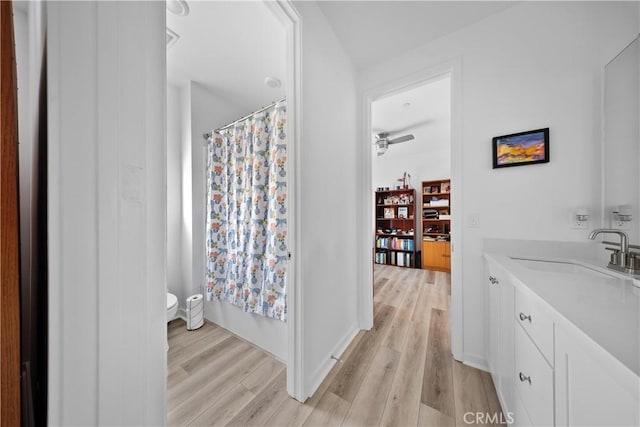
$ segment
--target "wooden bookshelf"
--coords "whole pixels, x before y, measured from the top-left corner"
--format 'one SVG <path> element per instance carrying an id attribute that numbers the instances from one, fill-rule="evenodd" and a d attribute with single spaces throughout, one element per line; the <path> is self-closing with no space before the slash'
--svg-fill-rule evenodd
<path id="1" fill-rule="evenodd" d="M 451 211 L 450 197 L 451 193 L 451 187 L 450 178 L 441 180 L 423 181 L 421 185 L 421 211 L 422 257 L 422 268 L 425 269 L 450 272 L 450 265 L 451 253 L 450 249 Z"/>
<path id="2" fill-rule="evenodd" d="M 418 261 L 416 257 L 417 239 L 416 226 L 417 222 L 416 209 L 416 197 L 414 188 L 379 191 L 375 191 L 375 222 L 376 226 L 375 233 L 374 263 L 393 265 L 404 267 L 415 268 Z"/>

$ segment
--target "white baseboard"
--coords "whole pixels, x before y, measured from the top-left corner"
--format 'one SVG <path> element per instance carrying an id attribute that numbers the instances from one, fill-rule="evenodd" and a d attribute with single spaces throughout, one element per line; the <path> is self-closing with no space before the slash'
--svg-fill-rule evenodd
<path id="1" fill-rule="evenodd" d="M 179 318 L 187 322 L 186 309 L 182 308 L 179 308 L 176 315 L 176 318 Z"/>
<path id="2" fill-rule="evenodd" d="M 483 371 L 489 372 L 489 368 L 485 358 L 474 354 L 464 353 L 462 362 L 466 365 L 470 366 Z"/>
<path id="3" fill-rule="evenodd" d="M 312 396 L 324 380 L 337 361 L 331 357 L 332 355 L 337 357 L 341 356 L 360 330 L 355 323 L 347 332 L 330 353 L 326 357 L 325 362 L 318 367 L 310 377 L 307 384 L 311 385 L 307 387 L 305 395 L 307 398 Z"/>

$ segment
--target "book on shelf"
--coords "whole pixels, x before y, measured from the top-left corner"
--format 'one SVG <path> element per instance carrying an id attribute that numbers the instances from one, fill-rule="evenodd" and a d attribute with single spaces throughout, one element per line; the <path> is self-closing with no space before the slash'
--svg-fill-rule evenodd
<path id="1" fill-rule="evenodd" d="M 387 253 L 383 252 L 377 252 L 375 255 L 375 262 L 379 264 L 386 264 L 387 262 Z"/>
<path id="2" fill-rule="evenodd" d="M 449 220 L 451 219 L 451 215 L 449 214 L 440 214 L 439 217 L 439 219 L 445 220 Z"/>

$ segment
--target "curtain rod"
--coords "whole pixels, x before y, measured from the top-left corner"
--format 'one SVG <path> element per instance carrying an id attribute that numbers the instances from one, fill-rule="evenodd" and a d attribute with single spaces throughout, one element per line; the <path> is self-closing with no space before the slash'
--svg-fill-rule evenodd
<path id="1" fill-rule="evenodd" d="M 241 121 L 245 120 L 250 117 L 254 115 L 264 111 L 272 107 L 278 103 L 285 101 L 286 97 L 282 98 L 282 99 L 275 101 L 270 104 L 255 111 L 239 119 L 238 119 L 231 123 L 222 127 L 216 129 L 212 132 L 208 132 L 203 134 L 203 138 L 207 140 L 211 139 L 214 133 L 219 133 L 219 131 L 226 129 Z"/>

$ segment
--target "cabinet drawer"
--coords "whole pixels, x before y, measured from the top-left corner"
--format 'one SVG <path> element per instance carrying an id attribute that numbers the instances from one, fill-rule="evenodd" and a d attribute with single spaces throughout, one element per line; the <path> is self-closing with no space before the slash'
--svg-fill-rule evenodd
<path id="1" fill-rule="evenodd" d="M 553 322 L 550 316 L 538 301 L 525 295 L 520 291 L 516 292 L 515 307 L 515 314 L 517 322 L 519 323 L 531 338 L 549 364 L 553 367 Z"/>
<path id="2" fill-rule="evenodd" d="M 531 423 L 536 426 L 552 426 L 554 422 L 554 406 L 553 371 L 535 345 L 524 331 L 522 327 L 516 326 L 515 347 L 515 375 L 516 391 L 525 408 Z"/>

